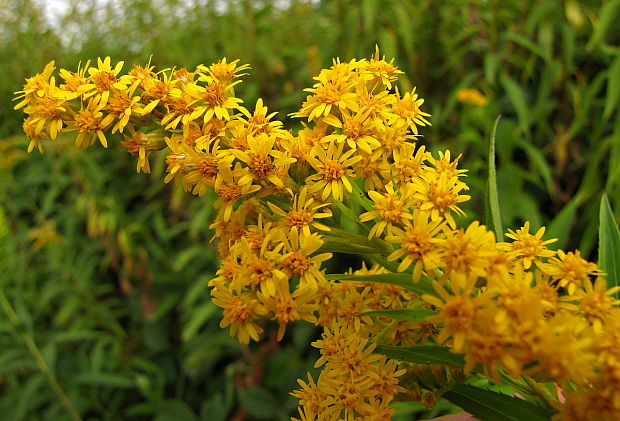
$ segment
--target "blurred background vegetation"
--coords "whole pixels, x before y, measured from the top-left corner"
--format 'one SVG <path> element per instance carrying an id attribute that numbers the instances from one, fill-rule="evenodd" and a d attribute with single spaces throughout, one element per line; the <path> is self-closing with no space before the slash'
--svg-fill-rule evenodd
<path id="1" fill-rule="evenodd" d="M 317 333 L 311 326 L 297 325 L 279 345 L 270 334 L 263 343 L 241 348 L 219 327 L 220 313 L 210 302 L 206 284 L 218 266 L 210 240 L 211 197 L 194 198 L 162 182 L 163 161 L 152 162 L 153 174 L 137 176 L 133 159 L 120 148 L 75 150 L 71 136 L 63 137 L 42 155 L 25 156 L 27 142 L 21 132 L 22 113 L 13 111 L 12 93 L 53 58 L 59 67 L 75 68 L 79 62 L 104 56 L 126 61 L 126 68 L 149 61 L 159 67 L 190 67 L 228 57 L 253 66 L 238 92 L 250 108 L 259 96 L 282 119 L 298 108 L 313 77 L 334 58 L 369 57 L 376 45 L 404 71 L 401 88 L 417 86 L 433 121 L 420 141 L 433 151 L 450 149 L 453 155 L 463 154 L 461 168 L 467 168 L 473 199 L 469 205 L 469 218 L 483 218 L 488 139 L 494 119 L 501 114 L 497 137 L 499 197 L 504 226 L 515 228 L 528 219 L 535 228 L 545 224 L 562 248 L 577 249 L 594 261 L 600 194 L 608 193 L 614 209 L 620 209 L 620 112 L 620 1 L 450 0 L 312 0 L 152 0 L 0 0 L 0 331 L 0 412 L 3 420 L 227 420 L 286 420 L 297 404 L 287 393 L 312 365 L 316 354 L 307 346 Z M 416 405 L 402 405 L 395 420 L 423 419 L 451 409 L 441 407 L 429 414 Z M 486 104 L 463 101 L 464 88 L 476 89 L 486 97 Z"/>

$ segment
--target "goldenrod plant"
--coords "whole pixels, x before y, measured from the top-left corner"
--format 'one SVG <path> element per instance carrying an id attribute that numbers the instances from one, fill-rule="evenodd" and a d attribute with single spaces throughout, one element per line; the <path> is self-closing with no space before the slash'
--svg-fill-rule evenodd
<path id="1" fill-rule="evenodd" d="M 165 155 L 166 183 L 175 182 L 196 196 L 214 192 L 216 215 L 212 225 L 221 266 L 209 283 L 213 303 L 224 310 L 220 325 L 243 345 L 262 340 L 266 330 L 274 329 L 279 342 L 292 322 L 304 321 L 322 327 L 322 335 L 310 345 L 320 350 L 319 375 L 308 374 L 291 394 L 300 400 L 295 420 L 392 420 L 395 401 L 419 401 L 430 409 L 441 400 L 448 400 L 482 420 L 620 420 L 620 311 L 618 307 L 618 232 L 606 199 L 601 204 L 601 266 L 583 259 L 579 251 L 549 250 L 544 228 L 532 229 L 529 222 L 503 236 L 495 186 L 493 137 L 491 143 L 489 181 L 491 230 L 477 220 L 463 225 L 461 204 L 470 198 L 465 169 L 459 168 L 459 159 L 448 151 L 432 154 L 416 142 L 431 121 L 415 88 L 403 92 L 396 84 L 401 71 L 377 51 L 369 59 L 335 60 L 330 68 L 321 70 L 300 109 L 290 116 L 301 123 L 297 130 L 286 130 L 260 99 L 248 110 L 234 92 L 249 66 L 225 59 L 207 66 L 156 70 L 150 63 L 122 72 L 124 63 L 105 58 L 57 73 L 52 61 L 16 94 L 16 107 L 27 114 L 22 127 L 30 139 L 28 150 L 42 150 L 65 132 L 75 132 L 76 147 L 122 145 L 135 157 L 137 172 L 151 172 L 150 159 L 161 150 Z M 358 256 L 359 266 L 327 274 L 327 265 L 336 260 L 334 253 Z M 479 92 L 462 91 L 461 101 L 483 104 L 486 99 Z M 510 394 L 499 392 L 498 385 L 508 386 Z"/>

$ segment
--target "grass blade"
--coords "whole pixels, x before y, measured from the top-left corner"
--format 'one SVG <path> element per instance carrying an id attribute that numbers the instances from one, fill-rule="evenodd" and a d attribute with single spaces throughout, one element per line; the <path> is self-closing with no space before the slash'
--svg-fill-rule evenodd
<path id="1" fill-rule="evenodd" d="M 490 210 L 491 218 L 497 241 L 503 241 L 503 230 L 500 211 L 497 184 L 497 177 L 495 163 L 495 144 L 497 127 L 501 116 L 500 114 L 495 121 L 491 134 L 489 145 L 488 160 L 488 205 Z"/>
<path id="2" fill-rule="evenodd" d="M 607 288 L 620 285 L 620 233 L 613 214 L 606 194 L 603 194 L 600 204 L 599 221 L 599 266 L 607 275 Z M 616 296 L 620 295 L 616 292 Z"/>

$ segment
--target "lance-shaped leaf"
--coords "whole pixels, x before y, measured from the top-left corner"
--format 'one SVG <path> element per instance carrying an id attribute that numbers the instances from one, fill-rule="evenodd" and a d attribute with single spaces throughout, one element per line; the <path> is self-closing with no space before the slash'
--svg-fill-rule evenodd
<path id="1" fill-rule="evenodd" d="M 447 365 L 451 366 L 462 367 L 465 363 L 463 355 L 451 353 L 449 348 L 437 345 L 420 345 L 418 346 L 378 346 L 375 351 L 390 358 L 420 364 Z"/>
<path id="2" fill-rule="evenodd" d="M 481 388 L 463 384 L 457 384 L 449 391 L 443 394 L 442 397 L 457 405 L 481 421 L 550 421 L 552 413 L 547 409 L 526 400 Z"/>
<path id="3" fill-rule="evenodd" d="M 499 202 L 496 171 L 495 160 L 495 144 L 497 127 L 501 116 L 498 116 L 494 124 L 490 138 L 488 156 L 488 179 L 487 183 L 488 203 L 488 207 L 490 211 L 491 220 L 496 235 L 497 241 L 503 241 L 503 231 Z"/>
<path id="4" fill-rule="evenodd" d="M 600 205 L 599 220 L 599 266 L 607 275 L 607 288 L 620 285 L 620 233 L 613 214 L 606 194 L 603 194 Z"/>

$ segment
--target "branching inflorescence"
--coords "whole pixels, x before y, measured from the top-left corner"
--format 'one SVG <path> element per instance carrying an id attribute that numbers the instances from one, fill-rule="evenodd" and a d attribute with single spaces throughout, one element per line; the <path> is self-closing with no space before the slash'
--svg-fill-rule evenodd
<path id="1" fill-rule="evenodd" d="M 76 146 L 86 148 L 99 141 L 106 148 L 110 134 L 121 133 L 123 146 L 137 159 L 137 171 L 150 172 L 149 157 L 154 151 L 167 150 L 165 183 L 175 180 L 194 195 L 203 196 L 209 189 L 215 193 L 218 213 L 213 224 L 222 265 L 211 283 L 213 302 L 224 310 L 221 325 L 243 344 L 259 340 L 269 319 L 278 324 L 277 339 L 281 340 L 289 323 L 300 319 L 323 326 L 323 335 L 313 345 L 320 350 L 320 376 L 299 381 L 300 388 L 291 394 L 300 399 L 300 420 L 390 420 L 393 400 L 420 400 L 430 407 L 441 394 L 468 377 L 484 374 L 495 381 L 524 377 L 559 420 L 620 420 L 620 315 L 614 295 L 618 288 L 607 289 L 603 272 L 575 252 L 549 251 L 543 228 L 531 234 L 529 224 L 508 234 L 509 242 L 497 242 L 494 233 L 476 221 L 460 229 L 454 217 L 463 213 L 458 204 L 469 199 L 463 171 L 447 151 L 434 156 L 415 143 L 421 127 L 430 125 L 416 91 L 401 93 L 395 85 L 400 71 L 376 52 L 370 59 L 335 62 L 319 74 L 300 110 L 292 116 L 304 120 L 302 129 L 291 133 L 259 99 L 251 112 L 233 92 L 248 66 L 223 60 L 209 66 L 156 72 L 150 64 L 121 75 L 122 61 L 112 67 L 110 58 L 81 66 L 74 72 L 62 69 L 57 80 L 53 61 L 40 74 L 28 79 L 16 99 L 27 115 L 22 127 L 30 139 L 29 152 L 67 131 L 77 131 Z M 384 350 L 425 345 L 464 355 L 463 367 L 412 365 Z M 367 264 L 339 276 L 327 275 L 322 265 L 335 251 L 360 255 Z M 554 382 L 563 396 L 541 393 L 539 382 Z"/>

